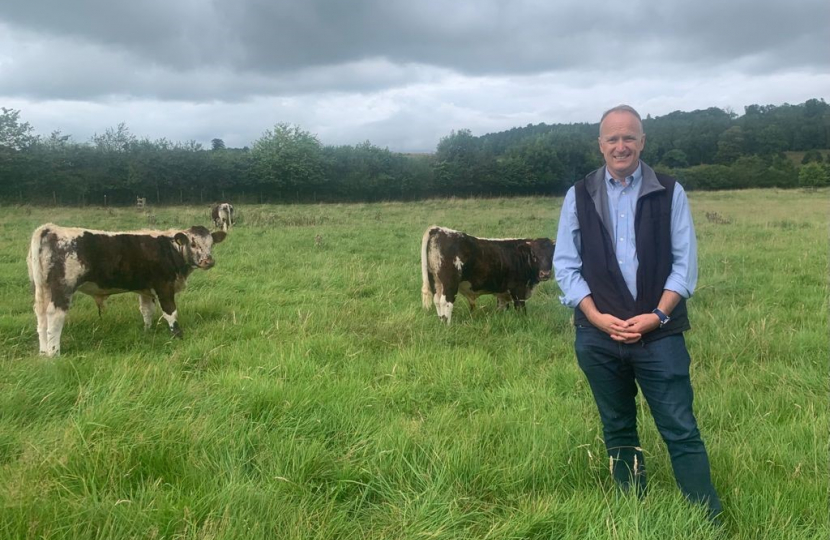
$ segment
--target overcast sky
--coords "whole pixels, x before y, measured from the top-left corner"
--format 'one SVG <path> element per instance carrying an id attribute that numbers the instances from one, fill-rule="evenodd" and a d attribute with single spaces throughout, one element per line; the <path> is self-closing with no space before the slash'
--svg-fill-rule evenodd
<path id="1" fill-rule="evenodd" d="M 123 121 L 135 136 L 209 145 L 212 138 L 222 138 L 230 148 L 250 145 L 278 122 L 292 123 L 317 135 L 323 144 L 356 144 L 364 141 L 403 152 L 433 152 L 440 138 L 465 127 L 477 135 L 538 123 L 596 122 L 605 109 L 624 102 L 651 116 L 718 106 L 742 114 L 746 104 L 801 103 L 810 98 L 830 98 L 830 6 L 829 0 L 666 0 L 615 2 L 592 0 L 225 0 L 28 0 L 3 2 L 0 11 L 0 106 L 16 109 L 42 136 L 58 129 L 82 143 Z"/>

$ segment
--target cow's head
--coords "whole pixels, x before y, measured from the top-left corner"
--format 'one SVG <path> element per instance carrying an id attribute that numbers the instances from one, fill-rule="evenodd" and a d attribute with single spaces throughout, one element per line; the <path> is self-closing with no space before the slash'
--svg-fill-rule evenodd
<path id="1" fill-rule="evenodd" d="M 179 246 L 187 264 L 194 268 L 209 269 L 214 266 L 215 262 L 211 252 L 213 244 L 222 242 L 226 237 L 226 233 L 222 231 L 211 232 L 206 228 L 202 226 L 194 226 L 185 231 L 177 233 L 174 237 L 175 241 Z"/>
<path id="2" fill-rule="evenodd" d="M 527 241 L 519 245 L 518 248 L 528 262 L 538 281 L 546 281 L 551 278 L 552 270 L 552 260 L 555 249 L 555 242 L 548 238 L 538 238 L 536 239 Z"/>

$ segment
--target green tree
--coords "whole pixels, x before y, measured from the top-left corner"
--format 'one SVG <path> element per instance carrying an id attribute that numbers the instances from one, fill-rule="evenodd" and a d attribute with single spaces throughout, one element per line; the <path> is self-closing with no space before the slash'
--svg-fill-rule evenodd
<path id="1" fill-rule="evenodd" d="M 34 182 L 42 183 L 39 177 L 38 164 L 29 150 L 37 143 L 38 139 L 33 133 L 33 129 L 29 122 L 20 122 L 20 111 L 2 107 L 0 115 L 0 179 L 0 196 L 9 199 L 13 197 L 23 200 L 24 191 L 28 192 L 30 185 Z"/>
<path id="2" fill-rule="evenodd" d="M 723 164 L 728 164 L 732 163 L 740 157 L 744 152 L 744 145 L 745 143 L 743 129 L 739 126 L 732 126 L 720 134 L 717 145 L 718 149 L 714 159 L 716 163 Z"/>
<path id="3" fill-rule="evenodd" d="M 120 122 L 115 129 L 108 127 L 102 135 L 94 134 L 92 140 L 98 150 L 104 152 L 128 152 L 132 144 L 136 143 L 136 137 L 130 131 L 124 122 Z"/>
<path id="4" fill-rule="evenodd" d="M 673 149 L 664 154 L 659 163 L 672 169 L 679 168 L 685 168 L 689 166 L 689 164 L 685 153 L 679 149 Z"/>
<path id="5" fill-rule="evenodd" d="M 798 182 L 798 171 L 792 160 L 782 153 L 773 157 L 770 165 L 767 171 L 768 180 L 770 185 L 781 188 L 792 188 L 797 186 Z"/>
<path id="6" fill-rule="evenodd" d="M 254 143 L 251 153 L 257 177 L 264 191 L 269 194 L 281 197 L 296 195 L 308 197 L 325 187 L 324 165 L 322 147 L 316 136 L 294 125 L 279 122 L 273 129 L 266 131 L 263 136 Z"/>
<path id="7" fill-rule="evenodd" d="M 733 163 L 730 168 L 732 175 L 733 185 L 726 185 L 718 189 L 725 189 L 771 187 L 767 174 L 768 164 L 764 159 L 756 155 L 750 156 L 743 156 Z"/>
<path id="8" fill-rule="evenodd" d="M 798 178 L 799 186 L 803 187 L 812 188 L 822 187 L 830 185 L 827 168 L 818 163 L 812 162 L 801 167 L 799 171 Z"/>
<path id="9" fill-rule="evenodd" d="M 512 146 L 505 157 L 496 159 L 499 165 L 495 180 L 500 187 L 499 192 L 521 194 L 545 193 L 549 194 L 562 191 L 560 184 L 567 174 L 562 163 L 557 148 L 549 135 L 545 134 L 526 139 Z"/>
<path id="10" fill-rule="evenodd" d="M 723 165 L 699 165 L 686 169 L 681 169 L 676 172 L 678 179 L 686 190 L 705 190 L 734 189 L 738 186 L 735 180 L 731 167 Z"/>
<path id="11" fill-rule="evenodd" d="M 468 195 L 481 191 L 483 180 L 481 173 L 485 165 L 483 155 L 478 141 L 471 133 L 470 129 L 461 129 L 457 131 L 452 131 L 450 135 L 441 138 L 438 144 L 436 154 L 435 181 L 440 192 L 444 194 L 460 194 Z"/>
<path id="12" fill-rule="evenodd" d="M 0 107 L 2 114 L 0 114 L 0 147 L 18 151 L 28 148 L 39 139 L 33 134 L 34 128 L 27 122 L 20 123 L 20 111 L 4 107 Z"/>
<path id="13" fill-rule="evenodd" d="M 773 124 L 765 127 L 759 131 L 756 141 L 757 146 L 756 150 L 759 154 L 764 155 L 776 154 L 784 151 L 789 148 L 785 134 L 782 128 L 777 125 Z"/>

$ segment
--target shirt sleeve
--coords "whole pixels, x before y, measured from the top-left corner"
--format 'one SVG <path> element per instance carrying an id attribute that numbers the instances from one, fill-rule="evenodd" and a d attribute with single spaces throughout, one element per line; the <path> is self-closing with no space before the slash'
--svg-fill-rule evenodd
<path id="1" fill-rule="evenodd" d="M 676 183 L 673 195 L 671 222 L 672 258 L 672 270 L 666 281 L 664 288 L 675 292 L 684 298 L 691 297 L 695 289 L 698 276 L 697 253 L 697 246 L 695 232 L 687 196 L 681 185 Z"/>
<path id="2" fill-rule="evenodd" d="M 561 303 L 571 308 L 577 307 L 583 298 L 591 294 L 590 288 L 582 276 L 581 241 L 581 235 L 576 210 L 575 191 L 572 186 L 567 193 L 562 206 L 558 227 L 556 245 L 554 253 L 553 262 L 556 279 L 563 294 L 559 298 Z"/>

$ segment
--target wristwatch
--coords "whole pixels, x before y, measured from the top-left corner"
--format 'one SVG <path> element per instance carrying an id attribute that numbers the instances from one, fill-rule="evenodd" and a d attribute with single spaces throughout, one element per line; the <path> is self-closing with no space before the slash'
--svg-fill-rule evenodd
<path id="1" fill-rule="evenodd" d="M 671 319 L 670 317 L 663 312 L 658 308 L 656 308 L 651 312 L 658 316 L 659 320 L 660 320 L 659 327 L 661 328 L 665 326 Z"/>

